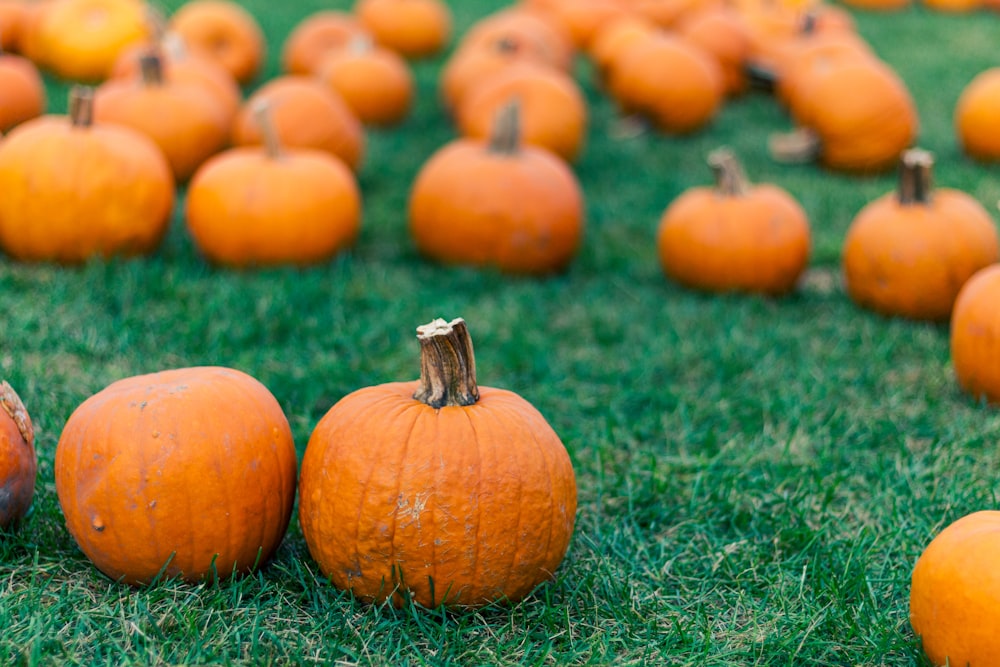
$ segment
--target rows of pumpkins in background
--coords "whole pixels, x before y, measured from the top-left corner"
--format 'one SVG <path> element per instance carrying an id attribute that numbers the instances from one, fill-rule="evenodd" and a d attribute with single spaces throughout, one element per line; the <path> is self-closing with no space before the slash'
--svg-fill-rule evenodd
<path id="1" fill-rule="evenodd" d="M 828 168 L 855 173 L 900 168 L 900 191 L 873 202 L 858 214 L 845 240 L 842 263 L 849 293 L 858 303 L 889 315 L 952 322 L 952 352 L 958 381 L 970 392 L 1000 402 L 998 357 L 1000 273 L 995 225 L 985 208 L 962 191 L 931 188 L 932 155 L 910 147 L 918 127 L 917 111 L 902 79 L 856 34 L 850 15 L 835 6 L 737 0 L 527 0 L 486 17 L 464 34 L 442 70 L 439 95 L 464 137 L 442 148 L 423 167 L 410 193 L 410 232 L 420 252 L 438 261 L 496 266 L 508 272 L 541 273 L 562 270 L 573 260 L 583 233 L 583 194 L 570 166 L 582 150 L 589 110 L 571 69 L 577 53 L 592 58 L 601 88 L 629 115 L 645 119 L 654 130 L 675 134 L 697 131 L 709 124 L 723 101 L 754 84 L 770 86 L 798 129 L 769 143 L 776 160 L 818 160 Z M 354 174 L 365 156 L 364 124 L 390 126 L 407 117 L 416 91 L 406 59 L 439 55 L 452 39 L 450 10 L 438 0 L 360 0 L 352 12 L 324 11 L 304 18 L 282 45 L 283 74 L 242 100 L 240 86 L 256 82 L 268 47 L 256 19 L 235 2 L 192 0 L 170 17 L 158 17 L 138 0 L 0 0 L 0 127 L 9 135 L 0 141 L 0 248 L 13 259 L 79 262 L 92 256 L 151 252 L 169 226 L 178 182 L 190 181 L 184 218 L 197 247 L 213 262 L 237 266 L 324 261 L 352 243 L 360 226 L 362 199 Z M 754 291 L 778 295 L 793 289 L 810 259 L 809 220 L 800 205 L 776 184 L 751 185 L 733 154 L 723 148 L 708 156 L 716 186 L 690 190 L 669 205 L 656 236 L 664 271 L 680 283 L 701 289 Z M 1000 70 L 990 70 L 971 82 L 956 106 L 956 131 L 966 153 L 979 160 L 1000 160 Z M 126 518 L 89 507 L 72 533 L 86 553 L 115 579 L 148 580 L 166 558 L 142 549 L 165 542 L 143 538 L 119 554 L 131 562 L 102 567 L 100 550 L 84 543 L 108 534 Z M 500 591 L 489 578 L 470 583 L 470 572 L 434 571 L 434 580 L 454 586 L 456 605 L 523 595 L 561 560 L 566 544 L 558 542 L 529 565 L 517 591 Z M 27 413 L 14 397 L 2 400 L 18 429 L 5 435 L 5 448 L 22 451 L 5 474 L 20 481 L 21 497 L 1 519 L 9 524 L 29 506 L 36 472 Z M 326 536 L 315 546 L 303 519 L 311 550 L 328 574 L 348 575 L 337 583 L 374 599 L 370 574 L 357 563 L 325 564 L 323 560 L 357 547 Z M 36 64 L 62 77 L 97 85 L 73 89 L 68 117 L 43 117 L 46 98 Z M 271 537 L 255 546 L 270 554 L 283 533 L 294 492 L 294 451 L 276 478 L 283 489 Z M 920 584 L 915 572 L 913 621 L 936 663 L 942 663 L 917 600 L 941 607 L 949 597 Z M 406 507 L 369 509 L 417 517 L 429 491 L 426 480 L 406 480 L 416 485 Z M 558 513 L 567 544 L 571 528 L 570 471 L 560 473 L 565 493 Z M 975 1 L 926 0 L 927 6 L 952 12 L 975 9 Z M 211 495 L 223 482 L 199 478 L 207 508 L 228 502 Z M 424 590 L 421 576 L 404 584 L 425 604 L 445 599 Z M 169 571 L 200 579 L 207 570 L 189 560 Z M 851 0 L 857 6 L 898 9 L 900 0 Z M 431 557 L 415 550 L 409 564 L 427 576 Z M 326 530 L 336 522 L 319 503 L 316 522 Z M 244 570 L 249 564 L 245 553 L 218 561 Z M 1000 599 L 995 589 L 978 585 L 984 605 Z M 175 519 L 178 532 L 205 530 Z M 210 535 L 201 535 L 207 553 L 217 553 Z M 366 558 L 383 547 L 372 534 Z M 192 410 L 196 404 L 186 402 L 168 409 Z M 398 582 L 380 569 L 378 581 Z"/>

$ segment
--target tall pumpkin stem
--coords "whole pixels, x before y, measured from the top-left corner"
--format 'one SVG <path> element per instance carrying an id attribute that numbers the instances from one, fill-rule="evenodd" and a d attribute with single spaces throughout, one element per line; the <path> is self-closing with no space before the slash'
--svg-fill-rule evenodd
<path id="1" fill-rule="evenodd" d="M 461 317 L 448 322 L 440 318 L 417 328 L 417 335 L 421 348 L 421 376 L 414 398 L 434 408 L 449 406 L 466 406 L 474 404 L 479 398 L 472 342 L 465 322 Z"/>
<path id="2" fill-rule="evenodd" d="M 902 155 L 899 175 L 898 198 L 901 205 L 926 205 L 930 203 L 932 196 L 932 175 L 934 160 L 933 156 L 930 152 L 923 149 L 908 149 Z"/>
<path id="3" fill-rule="evenodd" d="M 521 135 L 520 102 L 516 99 L 500 107 L 495 117 L 488 147 L 489 151 L 496 154 L 509 156 L 517 154 L 520 145 Z"/>
<path id="4" fill-rule="evenodd" d="M 155 48 L 149 52 L 143 54 L 140 58 L 140 67 L 142 82 L 147 86 L 159 86 L 164 83 L 163 60 L 161 56 L 157 53 Z"/>
<path id="5" fill-rule="evenodd" d="M 746 195 L 750 189 L 750 185 L 741 164 L 732 151 L 727 148 L 719 148 L 709 154 L 707 161 L 715 177 L 718 193 L 724 196 L 735 197 Z"/>
<path id="6" fill-rule="evenodd" d="M 277 130 L 272 120 L 270 104 L 264 100 L 257 100 L 253 105 L 252 112 L 257 124 L 263 136 L 265 151 L 269 158 L 275 160 L 279 159 L 283 156 L 283 151 Z"/>
<path id="7" fill-rule="evenodd" d="M 32 445 L 34 439 L 34 431 L 27 411 L 18 395 L 10 385 L 5 380 L 0 385 L 0 408 L 13 420 L 25 442 Z"/>
<path id="8" fill-rule="evenodd" d="M 94 90 L 92 87 L 80 85 L 74 85 L 70 92 L 69 101 L 69 116 L 72 127 L 85 128 L 92 126 L 93 122 L 93 112 Z"/>

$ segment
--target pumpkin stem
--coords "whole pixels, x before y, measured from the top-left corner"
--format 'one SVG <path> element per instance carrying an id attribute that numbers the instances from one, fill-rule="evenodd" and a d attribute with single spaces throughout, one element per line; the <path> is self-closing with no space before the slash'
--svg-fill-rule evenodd
<path id="1" fill-rule="evenodd" d="M 708 156 L 707 161 L 715 177 L 718 193 L 723 196 L 730 197 L 736 197 L 746 195 L 751 188 L 742 166 L 732 151 L 726 147 L 713 150 Z"/>
<path id="2" fill-rule="evenodd" d="M 815 161 L 820 155 L 822 147 L 819 136 L 812 130 L 808 128 L 799 128 L 788 133 L 772 135 L 769 139 L 768 146 L 772 158 L 779 162 L 786 163 L 806 163 Z"/>
<path id="3" fill-rule="evenodd" d="M 139 59 L 142 82 L 147 86 L 159 86 L 164 83 L 163 60 L 154 47 L 151 51 L 143 54 Z"/>
<path id="4" fill-rule="evenodd" d="M 910 149 L 903 152 L 899 174 L 898 197 L 899 203 L 903 205 L 926 205 L 930 203 L 932 194 L 932 171 L 934 160 L 933 155 L 928 151 L 921 149 Z"/>
<path id="5" fill-rule="evenodd" d="M 74 85 L 70 92 L 69 99 L 69 117 L 72 126 L 78 128 L 87 128 L 93 125 L 93 112 L 94 90 L 92 87 L 80 85 Z"/>
<path id="6" fill-rule="evenodd" d="M 147 3 L 144 9 L 144 17 L 147 28 L 148 27 L 152 42 L 158 44 L 162 41 L 167 31 L 167 23 L 164 14 L 159 8 L 155 7 L 150 3 Z"/>
<path id="7" fill-rule="evenodd" d="M 427 324 L 417 327 L 417 337 L 421 346 L 421 376 L 414 398 L 434 408 L 449 406 L 466 406 L 474 404 L 479 398 L 472 342 L 464 319 L 457 318 L 449 322 L 439 318 Z"/>
<path id="8" fill-rule="evenodd" d="M 257 124 L 261 131 L 263 138 L 266 155 L 271 159 L 276 160 L 282 157 L 283 151 L 277 131 L 271 116 L 271 105 L 265 100 L 261 99 L 253 102 L 252 112 Z"/>
<path id="9" fill-rule="evenodd" d="M 34 431 L 27 411 L 18 395 L 10 385 L 5 380 L 0 385 L 0 406 L 7 415 L 13 420 L 25 442 L 30 445 L 34 440 Z"/>
<path id="10" fill-rule="evenodd" d="M 520 146 L 521 133 L 520 102 L 517 98 L 501 106 L 495 116 L 488 146 L 490 152 L 505 156 L 511 156 L 517 154 Z"/>

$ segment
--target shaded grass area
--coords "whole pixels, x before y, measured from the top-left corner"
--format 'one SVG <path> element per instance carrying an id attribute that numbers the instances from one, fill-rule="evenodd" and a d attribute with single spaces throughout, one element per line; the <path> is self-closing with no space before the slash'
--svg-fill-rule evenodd
<path id="1" fill-rule="evenodd" d="M 616 114 L 581 63 L 578 74 L 592 101 L 591 133 L 577 172 L 587 195 L 589 230 L 579 258 L 566 274 L 536 281 L 429 264 L 418 257 L 406 235 L 406 198 L 421 163 L 454 134 L 434 96 L 440 59 L 415 66 L 422 93 L 413 117 L 397 131 L 369 133 L 369 154 L 360 180 L 365 197 L 364 230 L 354 251 L 321 267 L 237 272 L 214 269 L 199 259 L 178 217 L 161 251 L 149 259 L 92 263 L 76 269 L 0 262 L 0 374 L 18 390 L 38 427 L 39 484 L 33 513 L 19 532 L 0 538 L 0 664 L 232 664 L 523 665 L 921 665 L 907 618 L 908 575 L 921 548 L 945 524 L 969 511 L 996 506 L 1000 417 L 960 394 L 951 375 L 946 327 L 887 320 L 854 308 L 840 286 L 838 262 L 843 233 L 862 204 L 894 187 L 894 175 L 860 178 L 772 163 L 763 151 L 768 133 L 789 127 L 776 102 L 758 93 L 728 104 L 709 130 L 691 137 L 610 138 Z M 61 427 L 77 404 L 119 377 L 179 366 L 218 363 L 250 372 L 271 389 L 288 415 L 300 454 L 315 422 L 340 397 L 358 387 L 418 376 L 416 326 L 436 317 L 465 317 L 475 340 L 480 383 L 514 389 L 538 407 L 563 438 L 577 471 L 581 502 L 574 541 L 556 580 L 516 607 L 459 614 L 360 605 L 323 582 L 294 521 L 273 563 L 258 574 L 218 586 L 166 583 L 135 591 L 109 582 L 89 565 L 65 530 L 54 491 L 52 462 Z M 660 212 L 683 189 L 709 182 L 703 156 L 721 143 L 734 147 L 754 180 L 778 182 L 800 199 L 812 219 L 815 237 L 813 267 L 797 294 L 782 300 L 694 294 L 664 280 L 650 244 Z M 857 14 L 859 30 L 908 82 L 922 113 L 921 143 L 938 154 L 938 183 L 966 189 L 991 208 L 1000 195 L 997 167 L 978 166 L 960 157 L 949 117 L 961 87 L 991 62 L 996 15 L 946 16 L 917 9 L 893 15 Z M 244 2 L 261 18 L 271 38 L 270 74 L 275 74 L 278 45 L 294 23 L 326 2 L 274 3 Z M 491 2 L 452 3 L 459 29 L 494 8 Z M 54 109 L 66 86 L 52 81 Z"/>

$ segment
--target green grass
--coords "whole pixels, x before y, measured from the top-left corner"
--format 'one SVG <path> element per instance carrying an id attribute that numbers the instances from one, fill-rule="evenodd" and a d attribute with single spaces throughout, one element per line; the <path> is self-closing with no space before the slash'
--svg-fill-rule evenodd
<path id="1" fill-rule="evenodd" d="M 789 127 L 775 101 L 758 93 L 730 102 L 707 131 L 685 139 L 648 135 L 622 141 L 608 138 L 615 110 L 593 87 L 586 65 L 578 73 L 593 103 L 589 144 L 577 169 L 588 203 L 588 230 L 581 254 L 567 274 L 538 281 L 433 265 L 419 258 L 406 235 L 406 199 L 420 163 L 454 135 L 434 97 L 441 59 L 416 65 L 421 96 L 413 117 L 396 131 L 369 133 L 369 156 L 360 178 L 365 197 L 364 231 L 351 254 L 314 269 L 216 270 L 200 260 L 178 217 L 162 249 L 152 258 L 67 268 L 0 261 L 0 374 L 18 389 L 38 428 L 39 477 L 34 511 L 19 532 L 0 538 L 0 664 L 58 664 L 693 665 L 921 665 L 919 646 L 907 621 L 909 574 L 920 551 L 941 527 L 969 511 L 997 507 L 1000 415 L 959 393 L 951 373 L 947 327 L 884 319 L 853 307 L 839 282 L 839 249 L 851 217 L 869 200 L 893 188 L 894 174 L 862 179 L 771 162 L 764 151 L 768 133 Z M 53 456 L 62 426 L 78 403 L 120 377 L 179 366 L 220 363 L 250 372 L 271 389 L 289 416 L 300 454 L 316 421 L 341 395 L 363 386 L 418 376 L 415 327 L 437 316 L 466 318 L 475 339 L 480 382 L 516 390 L 540 409 L 564 440 L 577 472 L 580 501 L 575 537 L 556 580 L 519 605 L 462 613 L 364 606 L 323 582 L 295 520 L 273 563 L 256 574 L 217 586 L 170 583 L 138 591 L 112 583 L 90 566 L 64 527 L 53 484 Z M 651 242 L 661 210 L 684 189 L 709 182 L 705 153 L 722 143 L 734 147 L 754 180 L 778 182 L 797 197 L 811 216 L 815 238 L 814 266 L 796 294 L 781 300 L 696 294 L 669 283 L 660 272 Z M 996 15 L 946 16 L 915 9 L 895 15 L 858 14 L 859 30 L 910 85 L 922 117 L 921 144 L 937 153 L 937 183 L 966 189 L 991 208 L 1000 196 L 1000 171 L 964 160 L 951 130 L 951 111 L 963 85 L 995 61 Z M 272 43 L 268 75 L 276 73 L 277 47 L 300 17 L 331 4 L 316 0 L 279 3 L 245 2 L 263 21 Z M 496 6 L 484 0 L 452 2 L 459 30 Z M 52 81 L 53 109 L 63 110 L 65 86 Z"/>

